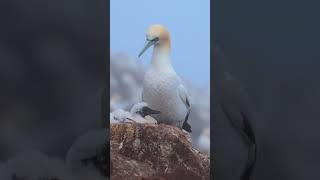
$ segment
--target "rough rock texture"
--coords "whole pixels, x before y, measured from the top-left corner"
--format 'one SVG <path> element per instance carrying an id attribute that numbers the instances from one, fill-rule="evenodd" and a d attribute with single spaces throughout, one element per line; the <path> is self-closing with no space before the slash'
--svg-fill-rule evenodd
<path id="1" fill-rule="evenodd" d="M 188 136 L 178 128 L 163 124 L 158 125 L 150 124 L 120 123 L 122 124 L 112 124 L 111 127 L 110 137 L 111 155 L 111 180 L 120 180 L 124 179 L 129 180 L 176 180 L 180 179 L 189 180 L 208 180 L 210 172 L 210 161 L 208 156 L 194 149 L 188 140 Z"/>

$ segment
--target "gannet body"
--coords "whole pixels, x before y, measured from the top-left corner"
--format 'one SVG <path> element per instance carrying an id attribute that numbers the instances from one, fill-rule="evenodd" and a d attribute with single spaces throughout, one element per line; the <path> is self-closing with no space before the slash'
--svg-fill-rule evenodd
<path id="1" fill-rule="evenodd" d="M 159 114 L 160 112 L 161 111 L 154 110 L 148 107 L 148 104 L 144 102 L 140 102 L 135 104 L 134 104 L 130 111 L 130 112 L 122 110 L 122 109 L 115 110 L 114 112 L 110 113 L 110 124 L 115 123 L 128 122 L 132 121 L 138 123 L 151 123 L 156 124 L 157 122 L 155 119 L 148 115 L 155 114 Z"/>
<path id="2" fill-rule="evenodd" d="M 160 112 L 161 111 L 154 110 L 148 107 L 148 104 L 144 102 L 142 102 L 135 104 L 131 109 L 132 120 L 133 120 L 138 123 L 149 123 L 156 124 L 157 122 L 154 118 L 149 115 L 154 114 L 159 114 Z"/>
<path id="3" fill-rule="evenodd" d="M 125 122 L 129 119 L 132 118 L 131 113 L 126 111 L 122 109 L 118 109 L 116 110 L 111 113 L 110 114 L 110 123 L 116 123 Z"/>
<path id="4" fill-rule="evenodd" d="M 163 26 L 159 25 L 154 25 L 149 28 L 147 35 L 147 43 L 145 47 L 139 55 L 140 58 L 144 51 L 153 45 L 154 47 L 152 58 L 151 66 L 147 71 L 144 77 L 143 83 L 143 87 L 142 100 L 148 103 L 149 107 L 155 109 L 159 110 L 162 114 L 151 115 L 159 122 L 176 126 L 184 129 L 189 132 L 191 132 L 191 126 L 187 122 L 188 117 L 190 112 L 190 105 L 188 95 L 186 90 L 182 83 L 182 81 L 173 68 L 171 64 L 170 53 L 171 46 L 170 43 L 170 37 L 169 33 Z"/>
<path id="5" fill-rule="evenodd" d="M 113 113 L 110 113 L 110 119 L 109 117 L 110 121 L 110 124 L 120 123 L 120 121 L 116 120 Z"/>

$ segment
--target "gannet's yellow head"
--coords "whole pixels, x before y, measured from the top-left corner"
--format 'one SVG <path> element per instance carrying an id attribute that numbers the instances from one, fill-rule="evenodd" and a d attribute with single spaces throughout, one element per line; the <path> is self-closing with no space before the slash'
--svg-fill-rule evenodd
<path id="1" fill-rule="evenodd" d="M 150 47 L 154 45 L 157 46 L 162 47 L 166 49 L 170 49 L 170 34 L 168 30 L 163 26 L 158 24 L 154 25 L 152 25 L 148 30 L 146 36 L 146 44 L 145 46 L 139 55 L 139 57 Z"/>

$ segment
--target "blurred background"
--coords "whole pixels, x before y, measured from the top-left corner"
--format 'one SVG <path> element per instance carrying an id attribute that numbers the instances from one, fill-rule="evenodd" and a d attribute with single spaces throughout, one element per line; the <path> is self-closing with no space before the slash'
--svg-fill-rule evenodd
<path id="1" fill-rule="evenodd" d="M 185 0 L 172 1 L 166 0 L 160 2 L 156 2 L 145 0 L 134 1 L 120 0 L 110 0 L 110 46 L 111 50 L 110 65 L 110 111 L 120 108 L 125 109 L 130 109 L 134 103 L 141 102 L 142 84 L 143 76 L 151 61 L 151 49 L 146 52 L 142 57 L 138 59 L 138 54 L 144 46 L 147 29 L 153 24 L 162 24 L 167 27 L 171 34 L 172 50 L 172 62 L 173 66 L 184 82 L 191 97 L 192 110 L 189 119 L 193 131 L 192 136 L 193 140 L 193 144 L 199 148 L 204 152 L 209 152 L 210 120 L 210 0 L 205 0 L 201 1 Z"/>
<path id="2" fill-rule="evenodd" d="M 101 89 L 106 86 L 106 64 L 105 55 L 107 51 L 105 37 L 109 33 L 104 26 L 106 20 L 104 16 L 106 5 L 101 1 L 95 0 L 91 1 L 77 0 L 61 1 L 63 0 L 53 1 L 44 0 L 38 1 L 19 1 L 1 0 L 0 5 L 0 86 L 0 162 L 5 162 L 24 149 L 30 148 L 35 149 L 49 156 L 55 156 L 63 160 L 75 140 L 81 135 L 91 130 L 102 129 L 101 110 Z"/>
<path id="3" fill-rule="evenodd" d="M 320 145 L 319 141 L 320 135 L 319 127 L 320 87 L 320 55 L 319 51 L 320 47 L 320 25 L 316 23 L 320 15 L 318 8 L 320 4 L 316 1 L 306 1 L 290 0 L 278 1 L 274 0 L 266 1 L 252 1 L 220 0 L 214 2 L 211 10 L 213 14 L 215 46 L 219 49 L 217 54 L 220 59 L 216 70 L 220 72 L 220 67 L 224 67 L 240 80 L 251 97 L 252 105 L 256 115 L 252 122 L 256 133 L 258 146 L 258 160 L 251 180 L 283 180 L 320 179 L 320 157 L 319 153 Z M 217 160 L 215 166 L 217 179 L 236 179 L 243 169 L 246 156 L 245 147 L 237 142 L 241 141 L 226 123 L 219 132 L 224 132 L 220 145 L 226 148 L 216 153 Z M 213 133 L 218 129 L 212 128 Z"/>

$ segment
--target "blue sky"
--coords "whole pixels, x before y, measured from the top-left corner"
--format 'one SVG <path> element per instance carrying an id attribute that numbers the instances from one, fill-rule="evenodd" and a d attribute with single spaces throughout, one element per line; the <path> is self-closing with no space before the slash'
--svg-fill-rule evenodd
<path id="1" fill-rule="evenodd" d="M 151 48 L 142 56 L 140 60 L 137 57 L 144 45 L 145 41 L 145 34 L 149 26 L 153 24 L 163 24 L 168 28 L 171 34 L 172 52 L 172 63 L 178 74 L 183 78 L 189 80 L 199 87 L 209 87 L 210 83 L 210 0 L 163 0 L 159 1 L 151 0 L 111 0 L 110 5 L 111 14 L 110 25 L 110 36 L 111 40 L 110 45 L 112 53 L 124 53 L 135 59 L 141 63 L 146 65 L 150 63 L 151 55 Z"/>

